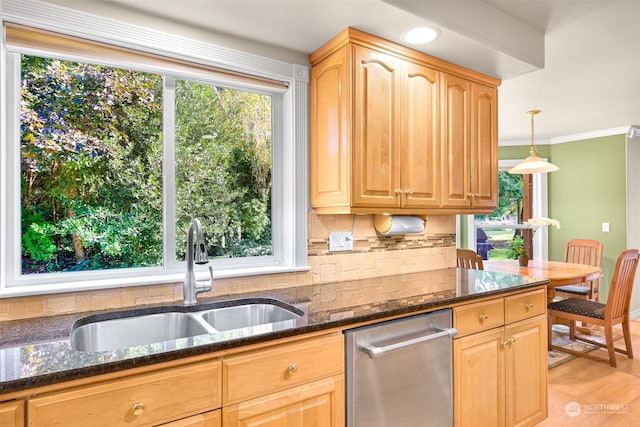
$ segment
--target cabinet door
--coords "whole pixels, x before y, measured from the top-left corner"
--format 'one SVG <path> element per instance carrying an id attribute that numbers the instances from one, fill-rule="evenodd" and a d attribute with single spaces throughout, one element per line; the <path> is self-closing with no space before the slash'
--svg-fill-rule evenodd
<path id="1" fill-rule="evenodd" d="M 408 208 L 426 208 L 439 207 L 441 203 L 440 128 L 439 118 L 440 100 L 440 72 L 417 64 L 406 62 L 403 71 L 403 122 L 401 178 L 402 206 Z"/>
<path id="2" fill-rule="evenodd" d="M 24 401 L 9 401 L 11 402 L 1 403 L 0 406 L 0 426 L 5 427 L 23 427 L 25 422 L 24 411 Z"/>
<path id="3" fill-rule="evenodd" d="M 400 185 L 400 162 L 401 114 L 400 100 L 401 92 L 401 59 L 359 46 L 353 45 L 355 80 L 354 84 L 353 147 L 353 180 L 352 203 L 353 207 L 399 207 L 401 190 Z"/>
<path id="4" fill-rule="evenodd" d="M 342 207 L 348 214 L 350 207 L 350 156 L 348 143 L 350 118 L 349 101 L 350 94 L 349 73 L 349 46 L 344 46 L 312 68 L 311 72 L 310 111 L 310 193 L 311 205 L 315 207 L 330 207 L 339 211 Z"/>
<path id="5" fill-rule="evenodd" d="M 546 315 L 541 315 L 534 318 L 509 325 L 505 327 L 506 338 L 511 342 L 506 352 L 506 371 L 507 421 L 509 426 L 530 426 L 542 421 L 547 417 L 547 333 Z"/>
<path id="6" fill-rule="evenodd" d="M 471 172 L 470 163 L 471 159 L 470 140 L 470 99 L 471 83 L 465 79 L 443 74 L 442 115 L 442 125 L 443 167 L 443 206 L 448 207 L 470 207 L 472 195 L 470 186 L 471 178 Z"/>
<path id="7" fill-rule="evenodd" d="M 474 426 L 501 427 L 505 426 L 504 337 L 504 329 L 501 327 L 454 340 L 454 424 L 459 427 Z"/>
<path id="8" fill-rule="evenodd" d="M 317 427 L 342 427 L 344 423 L 344 377 L 340 375 L 258 398 L 223 408 L 223 427 L 251 426 L 256 427 L 287 427 L 294 426 Z"/>
<path id="9" fill-rule="evenodd" d="M 159 427 L 221 427 L 221 411 L 217 410 L 197 415 L 158 426 Z"/>
<path id="10" fill-rule="evenodd" d="M 497 206 L 498 186 L 498 154 L 497 131 L 497 89 L 473 83 L 472 88 L 471 125 L 471 179 L 472 207 L 493 209 Z"/>

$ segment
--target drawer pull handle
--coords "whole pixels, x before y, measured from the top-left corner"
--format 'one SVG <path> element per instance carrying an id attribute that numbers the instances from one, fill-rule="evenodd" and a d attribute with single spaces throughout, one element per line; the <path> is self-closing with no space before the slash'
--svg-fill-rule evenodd
<path id="1" fill-rule="evenodd" d="M 298 368 L 296 364 L 292 364 L 288 366 L 287 371 L 290 375 L 291 375 L 295 374 L 298 370 Z"/>
<path id="2" fill-rule="evenodd" d="M 135 416 L 139 416 L 143 414 L 145 412 L 146 408 L 146 406 L 144 402 L 138 402 L 133 405 L 132 411 Z"/>
<path id="3" fill-rule="evenodd" d="M 531 303 L 529 303 L 525 305 L 525 307 L 528 311 L 529 310 L 533 309 L 534 305 Z"/>
<path id="4" fill-rule="evenodd" d="M 483 321 L 487 320 L 489 316 L 486 314 L 482 314 L 479 317 L 481 322 L 482 321 Z"/>

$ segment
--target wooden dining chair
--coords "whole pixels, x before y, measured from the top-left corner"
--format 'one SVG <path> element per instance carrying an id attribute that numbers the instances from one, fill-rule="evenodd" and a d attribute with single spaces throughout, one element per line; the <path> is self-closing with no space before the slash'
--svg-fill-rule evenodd
<path id="1" fill-rule="evenodd" d="M 569 320 L 570 339 L 583 341 L 593 345 L 607 349 L 609 364 L 613 367 L 617 367 L 615 352 L 627 355 L 632 360 L 633 352 L 630 331 L 629 308 L 633 285 L 638 263 L 639 253 L 638 249 L 627 249 L 621 253 L 617 260 L 606 304 L 579 298 L 568 298 L 548 304 L 548 342 L 550 350 L 557 350 L 579 356 L 602 360 L 608 359 L 597 356 L 596 351 L 585 353 L 560 346 L 552 345 L 552 318 Z M 589 339 L 582 335 L 575 335 L 576 321 L 581 321 L 586 323 L 603 327 L 605 335 L 605 344 Z M 612 326 L 621 323 L 625 346 L 625 350 L 614 346 Z"/>
<path id="2" fill-rule="evenodd" d="M 483 262 L 482 257 L 472 250 L 468 249 L 457 249 L 457 266 L 462 268 L 483 270 Z"/>
<path id="3" fill-rule="evenodd" d="M 602 262 L 603 246 L 599 241 L 588 239 L 575 239 L 565 243 L 564 260 L 566 262 L 582 264 L 601 267 Z M 588 282 L 575 285 L 570 285 L 560 286 L 555 288 L 556 295 L 565 298 L 569 297 L 587 299 L 598 302 L 599 298 L 600 278 Z"/>

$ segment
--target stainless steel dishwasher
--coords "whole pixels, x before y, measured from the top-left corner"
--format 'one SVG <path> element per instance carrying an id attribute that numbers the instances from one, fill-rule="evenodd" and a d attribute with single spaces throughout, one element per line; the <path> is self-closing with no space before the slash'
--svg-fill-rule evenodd
<path id="1" fill-rule="evenodd" d="M 452 326 L 452 311 L 447 309 L 345 331 L 346 351 L 346 369 L 347 427 L 388 427 L 453 426 L 452 368 L 452 340 L 457 332 Z"/>

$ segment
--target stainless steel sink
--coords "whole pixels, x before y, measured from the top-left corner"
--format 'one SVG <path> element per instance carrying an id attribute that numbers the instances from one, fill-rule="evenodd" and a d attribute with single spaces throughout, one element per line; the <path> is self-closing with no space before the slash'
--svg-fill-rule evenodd
<path id="1" fill-rule="evenodd" d="M 116 312 L 79 319 L 72 328 L 70 337 L 71 347 L 75 350 L 88 352 L 109 351 L 207 334 L 219 334 L 219 340 L 238 338 L 238 334 L 231 333 L 227 331 L 244 330 L 241 336 L 247 336 L 295 327 L 297 321 L 304 313 L 299 309 L 275 300 L 261 298 L 259 299 L 227 301 L 193 306 L 182 306 L 149 308 L 120 313 Z"/>
<path id="2" fill-rule="evenodd" d="M 286 321 L 294 321 L 301 316 L 288 309 L 272 304 L 260 303 L 258 304 L 246 304 L 212 309 L 201 313 L 203 319 L 219 331 L 225 331 L 261 325 L 270 324 Z"/>
<path id="3" fill-rule="evenodd" d="M 73 328 L 71 335 L 71 347 L 76 350 L 93 352 L 114 350 L 199 335 L 215 332 L 198 317 L 188 313 L 172 312 L 168 312 L 92 322 Z"/>

